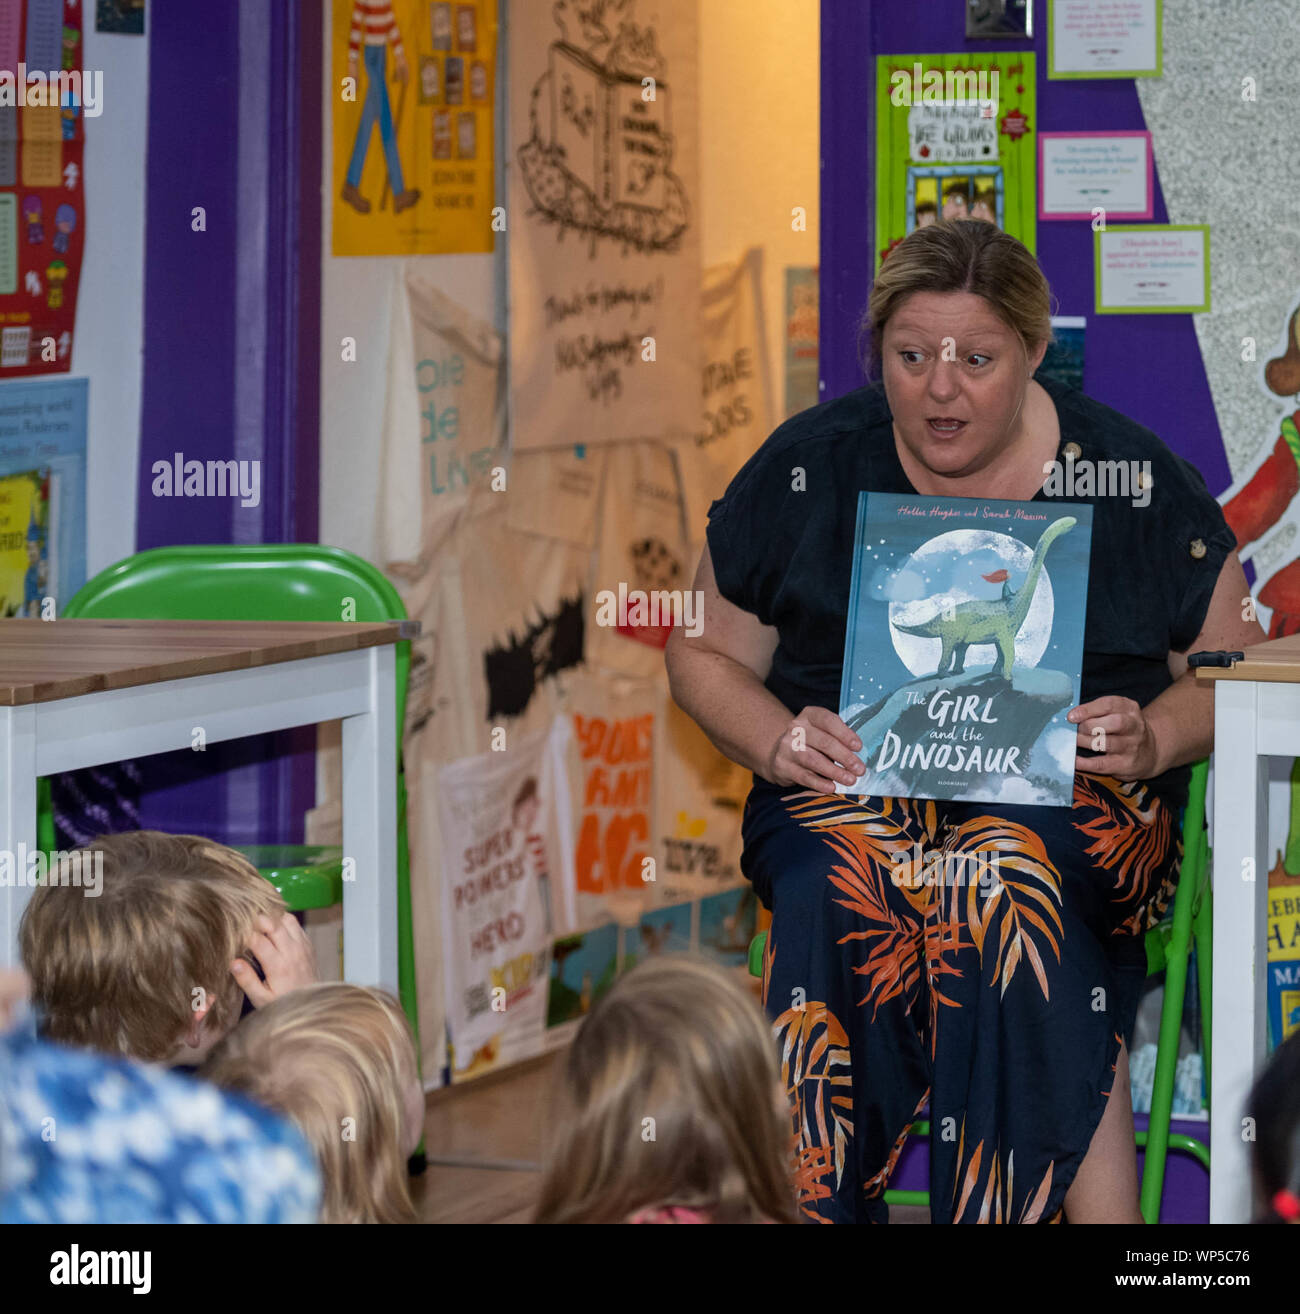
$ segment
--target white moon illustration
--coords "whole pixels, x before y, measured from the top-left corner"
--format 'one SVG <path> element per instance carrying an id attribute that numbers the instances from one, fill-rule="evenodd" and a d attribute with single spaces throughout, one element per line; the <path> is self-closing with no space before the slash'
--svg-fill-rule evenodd
<path id="1" fill-rule="evenodd" d="M 1001 585 L 988 583 L 975 576 L 977 589 L 958 587 L 942 590 L 914 602 L 889 604 L 890 633 L 899 658 L 915 677 L 934 675 L 940 659 L 942 640 L 900 632 L 897 625 L 921 625 L 939 614 L 945 607 L 974 599 L 992 600 L 1000 597 Z M 925 578 L 954 559 L 979 551 L 990 552 L 1010 574 L 1009 584 L 1016 589 L 1023 587 L 1034 551 L 1016 537 L 987 530 L 963 529 L 946 532 L 923 543 L 900 568 Z M 1027 615 L 1015 639 L 1015 663 L 1027 667 L 1035 667 L 1046 652 L 1051 633 L 1054 605 L 1052 585 L 1044 563 Z M 999 657 L 996 643 L 972 645 L 967 652 L 963 667 L 967 671 L 993 667 Z"/>

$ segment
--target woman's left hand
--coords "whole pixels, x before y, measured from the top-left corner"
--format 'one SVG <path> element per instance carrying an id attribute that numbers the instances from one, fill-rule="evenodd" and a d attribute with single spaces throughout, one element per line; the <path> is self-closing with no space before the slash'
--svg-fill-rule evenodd
<path id="1" fill-rule="evenodd" d="M 1111 776 L 1127 781 L 1146 779 L 1158 774 L 1158 752 L 1156 739 L 1143 708 L 1131 699 L 1109 695 L 1071 709 L 1067 719 L 1078 726 L 1077 747 L 1096 751 L 1099 756 L 1076 756 L 1076 771 Z"/>

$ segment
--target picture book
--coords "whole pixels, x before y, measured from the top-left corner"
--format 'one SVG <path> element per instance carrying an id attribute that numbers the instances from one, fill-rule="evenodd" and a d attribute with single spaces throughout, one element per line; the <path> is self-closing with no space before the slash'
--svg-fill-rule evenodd
<path id="1" fill-rule="evenodd" d="M 57 495 L 51 499 L 52 476 L 48 468 L 0 475 L 0 617 L 41 618 L 42 599 L 50 593 L 54 576 L 51 570 L 52 546 L 56 540 L 52 530 L 52 507 L 57 504 Z"/>
<path id="2" fill-rule="evenodd" d="M 1069 806 L 1072 800 L 1077 730 L 1065 717 L 1079 702 L 1092 517 L 1090 504 L 923 497 L 863 492 L 859 497 L 839 715 L 863 741 L 859 756 L 868 770 L 853 786 L 837 786 L 838 792 L 947 800 Z"/>

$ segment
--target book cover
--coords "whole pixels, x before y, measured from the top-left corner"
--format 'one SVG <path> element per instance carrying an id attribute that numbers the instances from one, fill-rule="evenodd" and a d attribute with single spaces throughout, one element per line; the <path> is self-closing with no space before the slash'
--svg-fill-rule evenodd
<path id="1" fill-rule="evenodd" d="M 908 496 L 863 492 L 859 497 L 839 715 L 863 740 L 859 756 L 868 770 L 853 786 L 837 786 L 838 792 L 963 801 L 1069 806 L 1072 801 L 1077 729 L 1065 717 L 1079 702 L 1092 517 L 1091 505 Z"/>
<path id="2" fill-rule="evenodd" d="M 0 476 L 0 616 L 40 618 L 42 600 L 49 592 L 53 575 L 51 568 L 51 546 L 54 540 L 52 518 L 51 473 L 47 468 Z"/>

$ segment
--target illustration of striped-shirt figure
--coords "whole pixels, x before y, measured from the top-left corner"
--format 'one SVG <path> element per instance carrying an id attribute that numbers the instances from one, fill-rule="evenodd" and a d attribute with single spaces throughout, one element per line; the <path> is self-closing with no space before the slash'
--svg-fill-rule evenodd
<path id="1" fill-rule="evenodd" d="M 544 836 L 535 829 L 540 811 L 540 798 L 535 777 L 529 776 L 520 787 L 512 804 L 512 824 L 524 833 L 526 850 L 531 871 L 537 878 L 545 929 L 548 937 L 553 931 L 549 875 L 546 858 Z"/>
<path id="2" fill-rule="evenodd" d="M 393 213 L 398 214 L 418 202 L 419 191 L 405 186 L 397 142 L 397 127 L 400 123 L 403 102 L 399 100 L 397 121 L 395 125 L 388 94 L 386 66 L 388 45 L 393 46 L 395 78 L 405 88 L 409 70 L 391 0 L 354 0 L 349 33 L 348 75 L 355 86 L 359 62 L 364 62 L 367 85 L 356 136 L 341 197 L 361 214 L 369 213 L 372 204 L 359 192 L 365 161 L 374 127 L 378 123 L 393 199 Z"/>

